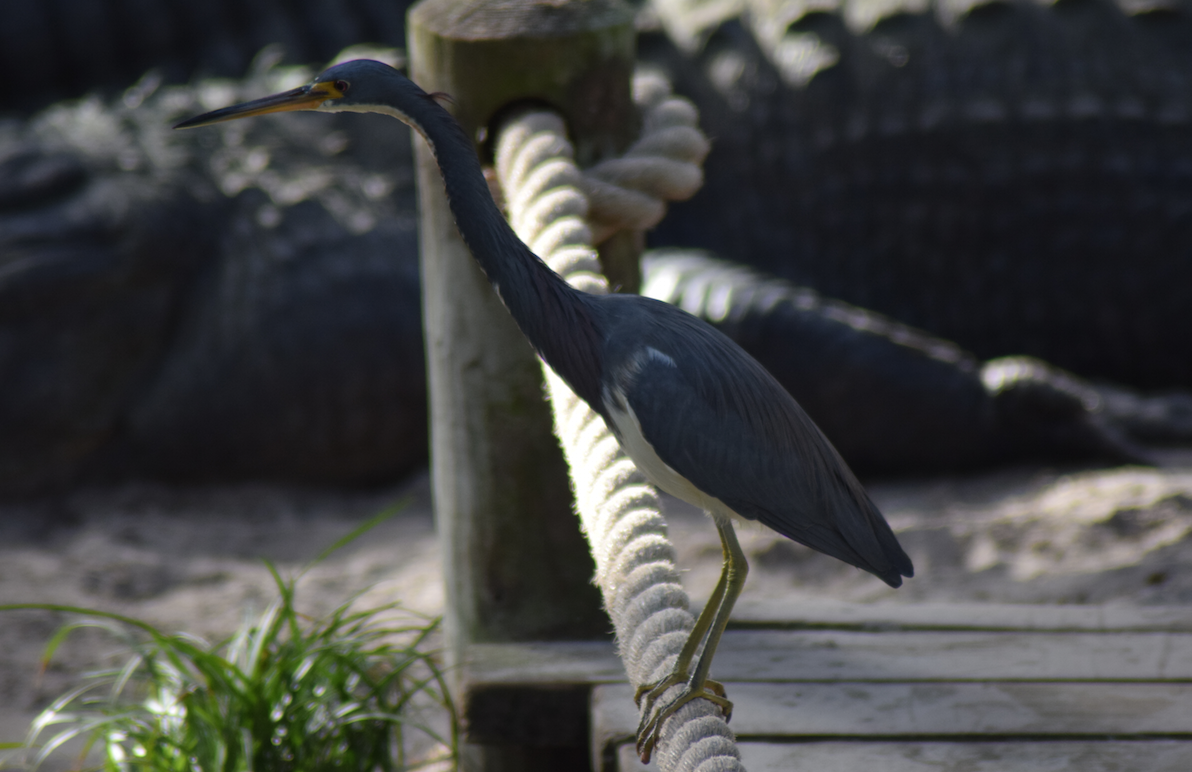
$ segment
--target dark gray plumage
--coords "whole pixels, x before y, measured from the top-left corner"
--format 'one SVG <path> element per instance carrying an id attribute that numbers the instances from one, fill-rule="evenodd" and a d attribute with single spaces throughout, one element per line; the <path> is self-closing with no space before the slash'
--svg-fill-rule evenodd
<path id="1" fill-rule="evenodd" d="M 687 701 L 703 697 L 732 712 L 721 685 L 707 679 L 712 657 L 745 578 L 747 563 L 731 527 L 730 515 L 758 520 L 794 539 L 874 573 L 894 587 L 914 569 L 889 528 L 835 450 L 782 387 L 735 343 L 702 321 L 662 302 L 630 295 L 591 296 L 571 288 L 516 237 L 492 199 L 472 143 L 454 118 L 424 91 L 387 65 L 362 59 L 331 67 L 307 86 L 179 123 L 180 129 L 271 112 L 297 110 L 379 112 L 392 115 L 417 128 L 433 148 L 460 233 L 521 330 L 543 359 L 608 423 L 639 468 L 660 487 L 706 509 L 716 521 L 726 559 L 722 578 L 667 678 L 638 691 L 647 700 L 637 746 L 647 759 L 664 720 Z M 681 696 L 657 706 L 664 692 L 682 683 Z M 704 646 L 693 670 L 688 671 L 701 642 Z"/>
<path id="2" fill-rule="evenodd" d="M 896 588 L 912 567 L 887 524 L 838 453 L 787 391 L 756 361 L 722 333 L 674 306 L 634 295 L 612 295 L 593 305 L 606 317 L 604 391 L 622 391 L 640 423 L 643 435 L 666 464 L 742 517 L 759 522 L 793 540 L 871 572 Z M 641 356 L 650 349 L 666 356 Z"/>

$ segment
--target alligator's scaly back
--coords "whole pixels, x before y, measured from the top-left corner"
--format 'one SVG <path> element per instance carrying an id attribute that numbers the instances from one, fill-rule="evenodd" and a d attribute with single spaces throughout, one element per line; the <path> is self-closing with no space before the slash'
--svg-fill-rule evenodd
<path id="1" fill-rule="evenodd" d="M 676 89 L 695 98 L 716 148 L 707 161 L 707 184 L 692 202 L 676 205 L 654 238 L 655 243 L 702 246 L 954 340 L 983 358 L 1029 353 L 1080 373 L 1148 387 L 1192 385 L 1192 336 L 1186 335 L 1186 308 L 1192 306 L 1192 232 L 1183 225 L 1192 209 L 1192 18 L 1180 4 L 1070 0 L 1047 7 L 1030 0 L 989 3 L 859 1 L 791 16 L 793 4 L 752 2 L 749 15 L 706 26 L 688 53 L 656 36 L 642 43 L 643 56 L 664 60 L 676 75 Z M 672 38 L 683 41 L 674 19 L 693 20 L 692 3 L 660 1 Z"/>

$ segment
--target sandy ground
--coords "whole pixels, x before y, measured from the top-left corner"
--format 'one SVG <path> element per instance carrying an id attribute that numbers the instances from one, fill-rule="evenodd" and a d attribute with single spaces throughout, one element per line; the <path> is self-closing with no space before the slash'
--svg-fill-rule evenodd
<path id="1" fill-rule="evenodd" d="M 272 580 L 260 559 L 269 558 L 285 573 L 295 573 L 327 546 L 373 514 L 405 498 L 403 512 L 309 571 L 299 587 L 299 606 L 311 614 L 329 611 L 355 592 L 365 591 L 364 603 L 399 600 L 416 611 L 438 612 L 443 598 L 427 477 L 422 473 L 398 487 L 362 492 L 250 486 L 185 489 L 139 484 L 79 492 L 42 501 L 0 505 L 0 603 L 43 602 L 101 608 L 141 618 L 167 630 L 186 630 L 215 640 L 229 633 L 249 611 L 260 611 L 274 596 Z M 873 483 L 870 488 L 916 565 L 917 576 L 896 592 L 869 575 L 812 552 L 760 528 L 745 529 L 740 537 L 753 566 L 745 596 L 892 603 L 923 601 L 1156 604 L 1192 604 L 1192 449 L 1167 453 L 1163 468 L 1068 469 L 1020 468 L 967 477 Z M 77 681 L 79 674 L 115 648 L 99 634 L 82 635 L 66 645 L 44 673 L 38 674 L 43 645 L 67 617 L 45 611 L 0 613 L 0 741 L 21 739 L 38 711 Z M 697 602 L 709 592 L 719 571 L 720 551 L 715 531 L 699 512 L 670 499 L 668 519 L 688 588 Z M 65 769 L 66 759 L 43 768 Z"/>

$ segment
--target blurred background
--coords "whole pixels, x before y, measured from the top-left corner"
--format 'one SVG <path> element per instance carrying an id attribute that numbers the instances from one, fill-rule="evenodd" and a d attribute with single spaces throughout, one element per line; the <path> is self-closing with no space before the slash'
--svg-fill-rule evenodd
<path id="1" fill-rule="evenodd" d="M 637 6 L 640 64 L 661 71 L 697 108 L 712 144 L 704 188 L 650 234 L 643 290 L 704 316 L 734 337 L 786 384 L 871 487 L 917 566 L 917 577 L 899 592 L 768 533 L 745 533 L 753 597 L 1097 603 L 1185 603 L 1192 594 L 1192 396 L 1192 6 L 1185 0 L 822 0 L 657 0 Z M 230 629 L 239 608 L 269 587 L 258 554 L 294 567 L 404 491 L 415 503 L 375 541 L 328 564 L 313 603 L 377 583 L 431 612 L 442 604 L 426 480 L 426 407 L 411 144 L 408 130 L 385 116 L 286 114 L 180 133 L 169 127 L 187 116 L 303 83 L 331 59 L 367 56 L 403 66 L 406 2 L 390 0 L 4 0 L 0 63 L 8 83 L 0 109 L 0 598 L 69 601 L 146 615 L 213 634 Z M 35 616 L 0 623 L 0 696 L 16 711 L 0 722 L 7 738 L 70 675 L 68 665 L 34 685 L 30 668 L 52 624 Z M 720 551 L 707 522 L 672 501 L 672 528 L 697 601 L 714 579 Z"/>

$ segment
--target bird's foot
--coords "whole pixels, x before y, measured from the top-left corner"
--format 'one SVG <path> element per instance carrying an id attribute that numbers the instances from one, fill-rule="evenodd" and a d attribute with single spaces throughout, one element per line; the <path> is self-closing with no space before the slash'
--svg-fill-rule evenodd
<path id="1" fill-rule="evenodd" d="M 635 693 L 635 703 L 643 709 L 643 715 L 638 727 L 636 749 L 643 763 L 648 763 L 659 737 L 662 724 L 686 703 L 699 698 L 706 699 L 721 707 L 726 721 L 731 719 L 733 703 L 727 699 L 723 684 L 707 678 L 700 686 L 689 683 L 687 673 L 675 672 L 655 684 L 642 685 Z M 678 696 L 661 705 L 656 702 L 667 690 L 680 685 L 684 686 Z M 643 697 L 646 703 L 642 707 Z"/>

